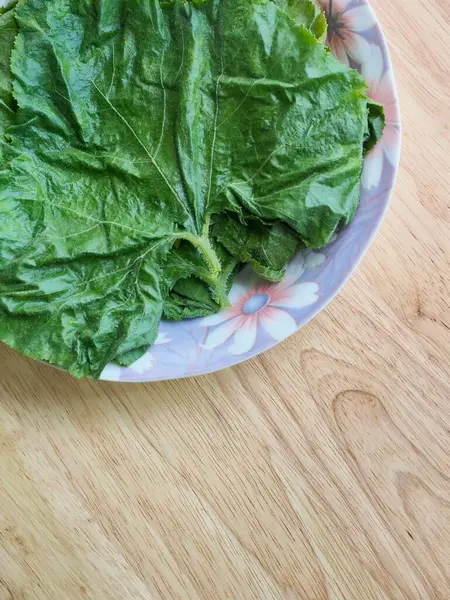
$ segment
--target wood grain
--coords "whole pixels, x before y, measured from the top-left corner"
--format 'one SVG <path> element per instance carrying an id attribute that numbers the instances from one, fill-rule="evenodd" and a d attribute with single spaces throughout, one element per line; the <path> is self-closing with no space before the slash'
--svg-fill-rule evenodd
<path id="1" fill-rule="evenodd" d="M 274 350 L 239 367 L 204 378 L 149 385 L 78 382 L 59 372 L 28 360 L 2 346 L 0 394 L 0 600 L 205 600 L 209 599 L 322 600 L 450 599 L 450 131 L 450 108 L 450 8 L 448 0 L 372 0 L 390 42 L 400 92 L 404 129 L 402 164 L 394 202 L 381 231 L 358 272 L 338 298 L 307 327 Z"/>

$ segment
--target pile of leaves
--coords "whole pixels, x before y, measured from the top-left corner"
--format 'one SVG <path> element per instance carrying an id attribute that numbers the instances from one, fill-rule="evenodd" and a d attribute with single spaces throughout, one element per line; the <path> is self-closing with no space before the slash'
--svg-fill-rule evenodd
<path id="1" fill-rule="evenodd" d="M 286 264 L 301 246 L 317 248 L 326 244 L 337 228 L 350 222 L 359 203 L 359 188 L 364 152 L 375 144 L 383 128 L 382 108 L 369 102 L 361 75 L 338 62 L 325 46 L 326 22 L 313 0 L 21 0 L 4 10 L 0 22 L 0 339 L 27 355 L 60 366 L 76 376 L 98 377 L 106 364 L 112 361 L 127 365 L 139 358 L 155 340 L 161 318 L 180 319 L 211 314 L 227 305 L 227 295 L 239 266 L 250 262 L 256 272 L 272 282 L 282 279 Z"/>

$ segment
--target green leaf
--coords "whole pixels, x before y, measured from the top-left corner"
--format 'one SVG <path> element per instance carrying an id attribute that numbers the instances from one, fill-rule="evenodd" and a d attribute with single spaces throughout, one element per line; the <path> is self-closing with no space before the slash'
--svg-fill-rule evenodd
<path id="1" fill-rule="evenodd" d="M 187 278 L 181 279 L 177 282 L 167 298 L 164 305 L 164 316 L 170 320 L 179 320 L 204 316 L 214 314 L 219 311 L 221 307 L 211 296 L 210 289 L 205 282 L 193 276 Z"/>
<path id="2" fill-rule="evenodd" d="M 327 24 L 325 15 L 318 5 L 314 0 L 273 0 L 275 4 L 281 7 L 295 21 L 297 25 L 302 25 L 307 29 L 321 42 L 325 42 L 327 33 Z"/>
<path id="3" fill-rule="evenodd" d="M 359 182 L 368 115 L 365 83 L 357 73 L 338 63 L 305 26 L 298 27 L 288 13 L 270 1 L 208 0 L 204 2 L 121 0 L 21 0 L 14 12 L 19 31 L 11 59 L 17 114 L 9 124 L 0 177 L 0 338 L 27 355 L 59 365 L 77 376 L 98 376 L 105 365 L 114 358 L 127 364 L 153 343 L 163 312 L 174 318 L 204 314 L 225 305 L 237 260 L 250 262 L 269 279 L 279 278 L 298 238 L 313 248 L 326 244 L 339 224 L 351 220 L 359 200 Z M 245 225 L 246 231 L 231 230 L 228 238 L 217 231 L 218 214 L 235 213 Z M 240 234 L 243 240 L 242 253 L 235 248 Z M 216 229 L 217 244 L 210 230 L 213 221 Z M 11 82 L 4 67 L 4 81 Z M 2 50 L 10 54 L 11 43 Z"/>
<path id="4" fill-rule="evenodd" d="M 364 153 L 368 152 L 375 146 L 382 136 L 385 124 L 385 115 L 383 106 L 371 99 L 368 103 L 368 116 L 367 129 L 364 142 Z"/>
<path id="5" fill-rule="evenodd" d="M 238 261 L 220 244 L 213 238 L 211 243 L 220 263 L 221 269 L 217 278 L 213 279 L 202 258 L 201 254 L 189 244 L 185 242 L 178 243 L 165 261 L 163 278 L 167 288 L 168 294 L 164 306 L 164 316 L 169 319 L 176 319 L 203 316 L 212 312 L 217 312 L 220 308 L 228 305 L 228 294 L 235 277 Z M 200 310 L 201 306 L 205 307 L 203 315 Z M 183 313 L 178 309 L 183 306 Z M 198 297 L 194 294 L 198 290 Z M 187 292 L 188 288 L 193 293 Z"/>
<path id="6" fill-rule="evenodd" d="M 255 271 L 263 277 L 272 281 L 280 281 L 285 273 L 285 266 L 297 251 L 299 244 L 298 235 L 291 229 L 280 222 L 270 223 L 264 223 L 256 219 L 248 218 L 244 223 L 230 213 L 215 215 L 213 223 L 212 234 L 228 251 L 240 263 L 250 263 Z"/>
<path id="7" fill-rule="evenodd" d="M 228 70 L 220 79 L 221 97 L 216 143 L 227 158 L 218 175 L 219 188 L 212 193 L 210 207 L 220 213 L 227 207 L 235 211 L 243 207 L 250 213 L 268 221 L 280 220 L 298 232 L 305 244 L 312 247 L 320 247 L 327 243 L 339 224 L 349 222 L 353 216 L 359 201 L 359 187 L 362 164 L 362 147 L 367 125 L 367 110 L 366 85 L 358 73 L 339 63 L 305 28 L 293 26 L 290 18 L 272 3 L 245 5 L 238 3 L 233 11 L 232 25 L 224 21 L 223 34 L 228 42 L 222 46 L 222 59 Z M 242 34 L 238 25 L 245 22 L 245 37 L 248 43 L 242 44 Z M 239 77 L 229 74 L 240 71 Z M 226 127 L 232 119 L 233 128 Z"/>
<path id="8" fill-rule="evenodd" d="M 2 158 L 4 135 L 7 128 L 15 120 L 15 102 L 12 95 L 12 77 L 10 65 L 11 55 L 15 38 L 17 34 L 17 29 L 14 17 L 14 10 L 15 2 L 0 10 L 0 161 Z"/>

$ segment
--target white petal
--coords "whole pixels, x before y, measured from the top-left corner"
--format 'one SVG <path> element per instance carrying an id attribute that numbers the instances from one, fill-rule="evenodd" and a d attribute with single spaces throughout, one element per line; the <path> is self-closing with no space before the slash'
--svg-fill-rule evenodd
<path id="1" fill-rule="evenodd" d="M 151 353 L 148 352 L 145 354 L 132 364 L 129 368 L 138 373 L 141 374 L 153 368 L 154 364 L 154 358 Z"/>
<path id="2" fill-rule="evenodd" d="M 165 333 L 159 333 L 157 338 L 154 343 L 154 345 L 157 345 L 169 343 L 172 339 L 168 337 L 169 336 Z"/>
<path id="3" fill-rule="evenodd" d="M 298 252 L 295 257 L 291 260 L 286 269 L 286 274 L 284 278 L 277 286 L 278 289 L 283 289 L 288 287 L 292 283 L 299 279 L 299 278 L 304 272 L 306 268 L 305 263 L 305 257 L 304 252 Z"/>
<path id="4" fill-rule="evenodd" d="M 232 287 L 228 296 L 228 299 L 231 305 L 233 306 L 240 302 L 248 292 L 250 288 L 248 284 L 244 284 L 236 280 Z"/>
<path id="5" fill-rule="evenodd" d="M 367 63 L 370 60 L 372 49 L 373 44 L 371 44 L 360 35 L 356 33 L 349 32 L 346 37 L 344 44 L 345 50 L 348 56 L 357 62 L 362 65 Z M 348 61 L 344 64 L 348 64 Z"/>
<path id="6" fill-rule="evenodd" d="M 347 10 L 347 6 L 354 0 L 318 0 L 318 4 L 319 4 L 323 11 L 328 12 L 332 9 L 333 14 L 345 12 Z"/>
<path id="7" fill-rule="evenodd" d="M 236 317 L 220 325 L 209 333 L 205 342 L 201 347 L 208 349 L 212 349 L 217 347 L 224 343 L 226 340 L 230 338 L 240 325 L 243 317 Z"/>
<path id="8" fill-rule="evenodd" d="M 277 308 L 269 307 L 260 313 L 260 320 L 261 324 L 268 334 L 274 339 L 279 341 L 284 339 L 297 330 L 297 326 L 293 317 L 286 312 Z"/>
<path id="9" fill-rule="evenodd" d="M 383 74 L 380 80 L 379 85 L 379 89 L 380 99 L 381 103 L 385 105 L 389 105 L 397 102 L 395 91 L 395 79 L 391 69 L 387 69 Z"/>
<path id="10" fill-rule="evenodd" d="M 398 164 L 400 156 L 400 143 L 399 139 L 395 139 L 395 143 L 389 143 L 391 144 L 385 143 L 384 146 L 384 150 L 390 162 L 394 167 Z M 400 132 L 397 137 L 400 138 Z"/>
<path id="11" fill-rule="evenodd" d="M 395 124 L 386 124 L 382 140 L 384 151 L 387 157 L 393 166 L 396 166 L 399 160 L 400 150 L 400 126 Z"/>
<path id="12" fill-rule="evenodd" d="M 331 46 L 333 53 L 338 60 L 343 64 L 349 66 L 349 58 L 347 54 L 347 51 L 341 39 L 335 36 L 331 41 Z"/>
<path id="13" fill-rule="evenodd" d="M 375 187 L 380 183 L 383 167 L 383 151 L 382 146 L 380 143 L 368 153 L 365 159 L 362 177 L 361 181 L 364 188 L 369 189 Z"/>
<path id="14" fill-rule="evenodd" d="M 118 365 L 110 363 L 111 364 L 106 365 L 101 374 L 100 377 L 101 380 L 110 381 L 119 381 L 120 377 L 123 368 Z"/>
<path id="15" fill-rule="evenodd" d="M 252 290 L 260 283 L 261 279 L 253 270 L 248 264 L 239 274 L 230 292 L 229 297 L 229 302 L 233 305 L 240 301 L 248 292 Z"/>
<path id="16" fill-rule="evenodd" d="M 286 296 L 279 300 L 271 304 L 271 306 L 286 308 L 295 308 L 299 309 L 314 304 L 318 299 L 318 295 L 319 287 L 317 283 L 311 282 L 302 282 L 292 286 L 286 291 Z"/>
<path id="17" fill-rule="evenodd" d="M 229 352 L 232 354 L 237 355 L 245 354 L 253 348 L 256 339 L 257 331 L 257 317 L 253 316 L 252 318 L 247 318 L 237 330 L 233 337 L 233 341 L 229 348 Z"/>
<path id="18" fill-rule="evenodd" d="M 326 258 L 324 254 L 317 252 L 312 252 L 306 257 L 305 262 L 305 267 L 308 269 L 316 268 L 322 264 L 325 260 Z"/>
<path id="19" fill-rule="evenodd" d="M 374 90 L 374 96 L 377 95 L 378 86 L 383 76 L 384 62 L 383 54 L 381 48 L 375 44 L 369 44 L 365 51 L 366 51 L 367 55 L 361 66 L 361 72 L 364 78 Z M 373 99 L 378 100 L 375 97 Z"/>
<path id="20" fill-rule="evenodd" d="M 339 13 L 348 11 L 347 10 L 347 6 L 353 1 L 351 0 L 334 0 L 333 4 L 333 8 L 334 8 L 333 12 L 339 12 Z M 327 0 L 326 4 L 328 5 L 327 8 L 329 9 L 331 4 L 331 0 Z"/>
<path id="21" fill-rule="evenodd" d="M 203 318 L 200 324 L 203 327 L 208 327 L 217 325 L 229 320 L 234 316 L 231 314 L 229 309 L 225 309 L 217 313 Z"/>
<path id="22" fill-rule="evenodd" d="M 359 32 L 365 31 L 375 26 L 377 22 L 375 14 L 368 4 L 362 4 L 362 5 L 345 12 L 344 17 L 346 22 L 351 30 Z"/>

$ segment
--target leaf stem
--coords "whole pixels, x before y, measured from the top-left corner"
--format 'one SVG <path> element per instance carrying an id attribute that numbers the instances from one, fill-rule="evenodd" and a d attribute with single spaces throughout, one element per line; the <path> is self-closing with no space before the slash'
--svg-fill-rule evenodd
<path id="1" fill-rule="evenodd" d="M 226 283 L 227 275 L 223 268 L 219 259 L 210 241 L 209 234 L 209 217 L 206 217 L 206 221 L 203 230 L 202 236 L 186 233 L 187 232 L 174 234 L 174 239 L 182 239 L 191 243 L 201 253 L 207 264 L 210 272 L 208 276 L 202 275 L 201 278 L 210 286 L 213 299 L 223 308 L 230 306 L 226 289 Z"/>
<path id="2" fill-rule="evenodd" d="M 183 239 L 189 242 L 199 250 L 205 259 L 211 272 L 211 278 L 216 281 L 222 269 L 219 259 L 214 249 L 211 244 L 207 233 L 200 236 L 202 237 L 187 233 L 175 234 L 176 239 Z"/>

